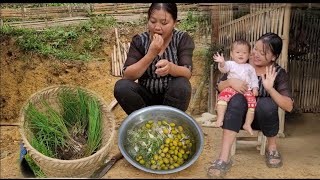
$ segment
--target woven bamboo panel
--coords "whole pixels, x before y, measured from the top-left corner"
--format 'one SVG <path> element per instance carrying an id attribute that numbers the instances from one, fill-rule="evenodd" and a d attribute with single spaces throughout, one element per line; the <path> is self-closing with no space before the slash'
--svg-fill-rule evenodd
<path id="1" fill-rule="evenodd" d="M 318 13 L 313 11 L 309 10 L 302 11 L 298 9 L 294 9 L 291 14 L 290 25 L 290 33 L 289 56 L 289 65 L 288 69 L 289 71 L 291 88 L 292 92 L 295 102 L 295 106 L 299 111 L 306 112 L 320 112 L 320 70 L 319 72 L 320 64 L 319 58 L 320 54 L 320 42 L 319 38 L 320 30 L 320 21 L 318 17 Z"/>
<path id="2" fill-rule="evenodd" d="M 55 18 L 73 17 L 80 16 L 88 16 L 91 14 L 96 15 L 105 14 L 112 15 L 116 15 L 131 16 L 135 14 L 147 14 L 148 9 L 151 3 L 87 3 L 76 5 L 78 4 L 73 4 L 62 6 L 46 6 L 44 2 L 43 7 L 30 7 L 30 8 L 21 6 L 21 9 L 11 9 L 1 8 L 0 13 L 0 18 L 3 19 L 13 18 L 26 20 L 31 19 L 42 18 L 46 18 L 50 19 Z M 198 5 L 199 4 L 177 3 L 179 14 L 183 11 L 187 11 L 193 9 L 197 9 Z"/>

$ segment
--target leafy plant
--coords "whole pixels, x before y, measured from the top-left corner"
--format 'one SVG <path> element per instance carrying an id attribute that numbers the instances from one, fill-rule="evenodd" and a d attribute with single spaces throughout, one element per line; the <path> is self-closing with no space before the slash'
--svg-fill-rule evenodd
<path id="1" fill-rule="evenodd" d="M 216 64 L 213 60 L 213 55 L 218 52 L 220 53 L 223 52 L 223 46 L 217 42 L 213 42 L 208 48 L 205 52 L 205 56 L 204 61 L 205 59 L 204 72 L 205 76 L 204 77 L 204 82 L 207 83 L 208 83 L 209 80 L 210 70 L 211 65 L 213 65 L 213 69 L 216 70 L 218 69 L 217 62 Z"/>
<path id="2" fill-rule="evenodd" d="M 89 156 L 99 148 L 102 140 L 102 134 L 101 119 L 101 115 L 98 102 L 95 98 L 91 98 L 88 102 L 88 122 L 89 120 L 88 127 L 88 140 L 85 156 Z"/>

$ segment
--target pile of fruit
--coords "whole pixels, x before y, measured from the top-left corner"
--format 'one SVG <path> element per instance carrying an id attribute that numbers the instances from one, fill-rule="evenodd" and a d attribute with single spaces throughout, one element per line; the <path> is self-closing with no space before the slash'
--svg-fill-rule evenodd
<path id="1" fill-rule="evenodd" d="M 128 136 L 127 142 L 129 142 L 129 153 L 137 162 L 146 167 L 155 170 L 164 170 L 173 169 L 179 167 L 185 163 L 192 154 L 193 150 L 192 151 L 194 141 L 190 132 L 186 128 L 173 122 L 169 122 L 166 120 L 156 120 L 158 121 L 149 120 L 148 122 L 144 123 L 140 126 L 129 131 Z"/>

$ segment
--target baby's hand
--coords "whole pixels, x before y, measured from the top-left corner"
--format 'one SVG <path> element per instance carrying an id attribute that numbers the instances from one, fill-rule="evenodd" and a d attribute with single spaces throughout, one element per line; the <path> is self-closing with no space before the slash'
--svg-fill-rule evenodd
<path id="1" fill-rule="evenodd" d="M 225 61 L 224 58 L 223 53 L 221 53 L 221 56 L 217 51 L 217 53 L 213 55 L 213 58 L 215 62 L 222 63 Z"/>

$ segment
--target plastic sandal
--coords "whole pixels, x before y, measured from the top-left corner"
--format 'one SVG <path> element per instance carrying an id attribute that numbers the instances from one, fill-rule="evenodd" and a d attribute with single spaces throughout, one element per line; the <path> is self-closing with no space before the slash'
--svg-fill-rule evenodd
<path id="1" fill-rule="evenodd" d="M 214 161 L 210 166 L 207 171 L 207 173 L 208 177 L 213 178 L 221 178 L 226 175 L 226 174 L 231 167 L 233 163 L 233 162 L 231 159 L 228 163 L 220 159 L 218 159 Z M 209 172 L 213 170 L 219 170 L 219 175 L 214 174 L 211 172 Z"/>
<path id="2" fill-rule="evenodd" d="M 268 151 L 266 153 L 266 163 L 269 168 L 278 168 L 282 166 L 282 161 L 280 153 L 278 151 L 274 150 L 275 151 L 270 151 L 272 152 Z M 274 159 L 277 159 L 281 160 L 277 163 L 271 163 L 272 160 L 276 160 Z"/>

